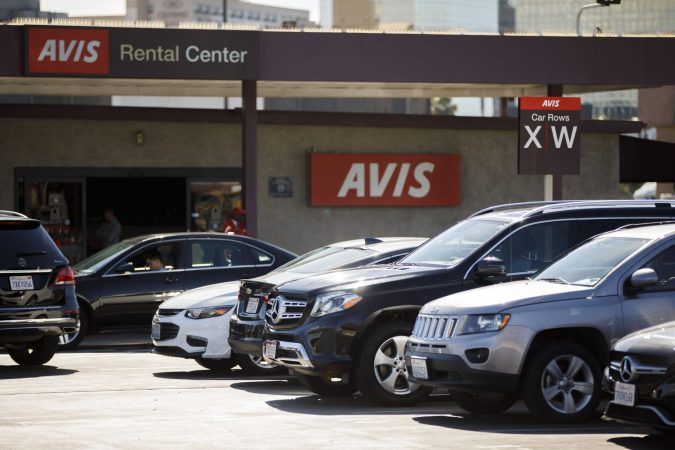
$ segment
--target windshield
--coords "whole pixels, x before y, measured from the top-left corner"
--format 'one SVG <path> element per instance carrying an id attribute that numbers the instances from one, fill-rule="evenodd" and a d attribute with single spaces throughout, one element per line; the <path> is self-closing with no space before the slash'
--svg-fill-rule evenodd
<path id="1" fill-rule="evenodd" d="M 594 286 L 614 268 L 628 256 L 646 243 L 648 239 L 631 238 L 623 237 L 599 237 L 571 251 L 534 276 L 535 280 L 548 281 L 587 286 Z"/>
<path id="2" fill-rule="evenodd" d="M 449 266 L 455 266 L 475 250 L 481 246 L 509 225 L 509 222 L 473 219 L 461 222 L 435 237 L 405 258 L 397 264 L 425 264 Z"/>
<path id="3" fill-rule="evenodd" d="M 306 253 L 273 271 L 276 272 L 281 272 L 289 270 L 300 273 L 313 273 L 341 268 L 349 264 L 377 253 L 371 250 L 357 248 L 323 247 Z"/>
<path id="4" fill-rule="evenodd" d="M 119 242 L 96 253 L 85 259 L 74 266 L 74 271 L 77 273 L 84 273 L 82 274 L 94 273 L 107 264 L 119 254 L 134 246 L 135 243 L 122 241 L 124 242 Z"/>

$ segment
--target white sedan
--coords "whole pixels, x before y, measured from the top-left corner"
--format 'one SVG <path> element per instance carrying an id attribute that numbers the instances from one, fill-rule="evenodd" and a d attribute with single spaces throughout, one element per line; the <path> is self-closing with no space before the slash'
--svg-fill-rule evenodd
<path id="1" fill-rule="evenodd" d="M 255 356 L 233 354 L 228 341 L 230 318 L 236 305 L 239 288 L 239 281 L 210 285 L 190 290 L 162 303 L 153 318 L 151 335 L 154 346 L 153 352 L 158 354 L 195 359 L 201 366 L 213 370 L 227 370 L 238 364 L 246 372 L 257 374 L 272 374 L 281 372 L 279 368 L 268 364 Z"/>

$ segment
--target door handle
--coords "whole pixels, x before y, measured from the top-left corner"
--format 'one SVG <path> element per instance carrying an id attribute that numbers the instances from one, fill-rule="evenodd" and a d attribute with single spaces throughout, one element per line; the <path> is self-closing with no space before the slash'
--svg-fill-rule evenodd
<path id="1" fill-rule="evenodd" d="M 178 278 L 172 277 L 168 277 L 168 275 L 165 279 L 165 282 L 170 284 L 171 283 L 178 282 L 179 280 Z"/>
<path id="2" fill-rule="evenodd" d="M 250 277 L 251 275 L 249 273 L 245 273 L 241 275 L 241 279 L 251 278 Z"/>

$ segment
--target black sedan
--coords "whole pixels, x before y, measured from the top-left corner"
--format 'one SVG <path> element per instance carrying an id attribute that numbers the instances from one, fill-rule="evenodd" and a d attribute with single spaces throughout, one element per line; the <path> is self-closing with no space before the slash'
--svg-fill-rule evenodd
<path id="1" fill-rule="evenodd" d="M 613 400 L 609 402 L 605 412 L 605 418 L 623 422 L 647 425 L 662 431 L 675 432 L 675 321 L 665 324 L 649 328 L 627 336 L 615 343 L 610 353 L 610 363 L 606 370 L 603 385 L 604 389 L 613 395 Z"/>
<path id="2" fill-rule="evenodd" d="M 61 348 L 75 348 L 87 333 L 94 333 L 106 327 L 149 325 L 156 310 L 162 302 L 186 290 L 217 283 L 260 276 L 295 258 L 294 254 L 271 244 L 248 237 L 215 233 L 176 233 L 170 234 L 141 236 L 122 241 L 99 252 L 84 260 L 75 266 L 77 296 L 81 311 L 78 331 L 61 337 Z"/>

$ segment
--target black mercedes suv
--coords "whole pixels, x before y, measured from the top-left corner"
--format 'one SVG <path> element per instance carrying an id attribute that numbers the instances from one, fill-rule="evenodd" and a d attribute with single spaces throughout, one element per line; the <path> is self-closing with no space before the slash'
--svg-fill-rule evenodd
<path id="1" fill-rule="evenodd" d="M 56 352 L 59 337 L 65 333 L 74 331 L 77 326 L 79 311 L 75 293 L 75 278 L 67 260 L 38 221 L 14 212 L 0 211 L 0 346 L 5 348 L 11 358 L 20 365 L 42 365 L 49 361 Z"/>
<path id="2" fill-rule="evenodd" d="M 484 285 L 523 279 L 533 274 L 564 252 L 592 236 L 631 223 L 669 221 L 675 214 L 675 201 L 573 201 L 508 204 L 483 210 L 447 229 L 395 264 L 330 272 L 279 285 L 270 293 L 264 334 L 263 355 L 266 361 L 291 369 L 305 387 L 320 395 L 348 395 L 358 390 L 369 400 L 385 404 L 409 404 L 425 398 L 432 389 L 409 382 L 404 356 L 405 345 L 421 306 L 434 299 L 456 292 Z"/>

